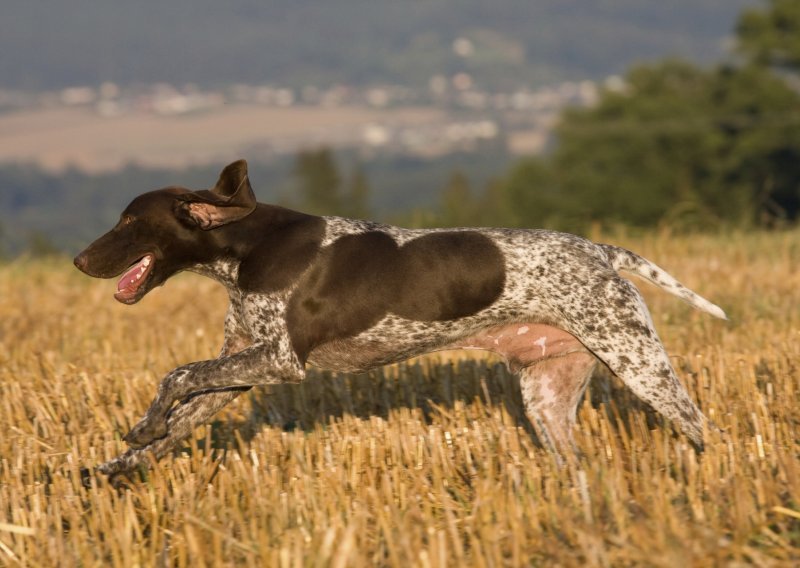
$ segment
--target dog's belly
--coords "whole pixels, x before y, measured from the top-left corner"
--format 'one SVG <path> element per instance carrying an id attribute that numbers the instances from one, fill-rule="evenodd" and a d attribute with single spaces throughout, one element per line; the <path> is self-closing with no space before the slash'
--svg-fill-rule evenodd
<path id="1" fill-rule="evenodd" d="M 435 351 L 463 349 L 476 349 L 494 352 L 504 357 L 511 369 L 515 371 L 530 365 L 537 361 L 559 357 L 572 353 L 590 353 L 579 340 L 567 332 L 555 327 L 539 323 L 527 323 L 523 322 L 488 327 L 476 333 L 467 333 L 453 341 L 442 330 L 431 329 L 428 336 L 418 333 L 396 336 L 392 334 L 361 334 L 356 337 L 330 341 L 313 349 L 308 359 L 312 365 L 330 370 L 354 372 L 363 371 L 379 366 L 398 362 L 416 356 Z"/>
<path id="2" fill-rule="evenodd" d="M 577 338 L 565 331 L 553 326 L 539 323 L 528 323 L 522 322 L 491 327 L 457 341 L 445 347 L 447 349 L 480 349 L 494 352 L 503 356 L 513 371 L 526 367 L 539 360 L 556 358 L 572 353 L 590 353 Z"/>

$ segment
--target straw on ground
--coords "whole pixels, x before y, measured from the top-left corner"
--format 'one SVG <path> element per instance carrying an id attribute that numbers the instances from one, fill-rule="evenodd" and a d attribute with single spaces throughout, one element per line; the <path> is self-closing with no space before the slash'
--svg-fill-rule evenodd
<path id="1" fill-rule="evenodd" d="M 724 307 L 732 321 L 719 322 L 640 282 L 655 322 L 682 380 L 707 415 L 725 434 L 710 436 L 706 452 L 701 456 L 610 376 L 597 376 L 580 410 L 576 438 L 584 457 L 562 468 L 527 433 L 517 384 L 493 359 L 430 358 L 364 375 L 313 373 L 305 384 L 255 391 L 222 413 L 179 453 L 160 462 L 148 477 L 119 492 L 93 477 L 87 487 L 80 473 L 126 449 L 120 438 L 145 410 L 163 373 L 180 364 L 217 355 L 226 294 L 213 283 L 195 275 L 181 276 L 131 309 L 111 300 L 114 284 L 85 278 L 63 261 L 13 263 L 0 267 L 0 564 L 31 566 L 237 565 L 264 566 L 517 566 L 526 564 L 597 565 L 703 565 L 739 563 L 790 565 L 800 558 L 800 234 L 796 232 L 680 238 L 666 234 L 615 241 L 652 259 L 697 291 Z"/>

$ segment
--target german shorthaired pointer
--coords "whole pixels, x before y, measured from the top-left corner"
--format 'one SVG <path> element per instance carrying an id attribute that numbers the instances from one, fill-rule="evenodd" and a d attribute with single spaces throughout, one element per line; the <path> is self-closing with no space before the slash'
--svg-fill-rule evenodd
<path id="1" fill-rule="evenodd" d="M 635 273 L 715 317 L 726 318 L 723 310 L 689 290 L 656 265 L 625 249 L 591 242 L 577 236 L 544 230 L 470 229 L 411 230 L 360 220 L 314 216 L 257 202 L 248 179 L 246 161 L 240 160 L 225 167 L 214 189 L 196 191 L 174 186 L 140 195 L 125 209 L 118 224 L 74 258 L 76 266 L 91 277 L 108 278 L 120 275 L 115 299 L 131 305 L 177 272 L 188 270 L 213 278 L 228 288 L 230 304 L 225 321 L 225 339 L 219 358 L 180 366 L 163 378 L 151 407 L 125 438 L 131 449 L 98 468 L 111 477 L 148 462 L 148 452 L 159 458 L 238 395 L 254 386 L 303 381 L 306 363 L 336 371 L 362 371 L 437 350 L 467 348 L 493 351 L 503 356 L 512 372 L 519 376 L 526 413 L 545 445 L 558 452 L 570 451 L 577 406 L 599 359 L 637 395 L 670 420 L 696 445 L 702 447 L 704 418 L 677 378 L 638 290 L 616 271 Z"/>

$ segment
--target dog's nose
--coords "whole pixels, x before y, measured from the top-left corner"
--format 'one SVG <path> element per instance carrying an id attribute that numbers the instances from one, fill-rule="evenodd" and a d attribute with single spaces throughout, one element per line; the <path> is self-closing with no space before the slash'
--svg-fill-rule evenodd
<path id="1" fill-rule="evenodd" d="M 83 252 L 79 254 L 74 258 L 74 263 L 77 268 L 85 272 L 88 261 L 87 255 Z"/>

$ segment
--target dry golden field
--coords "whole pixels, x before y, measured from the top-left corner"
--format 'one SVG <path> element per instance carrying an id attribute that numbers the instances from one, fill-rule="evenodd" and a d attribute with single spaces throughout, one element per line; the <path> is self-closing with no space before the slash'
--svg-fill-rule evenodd
<path id="1" fill-rule="evenodd" d="M 692 237 L 607 238 L 643 254 L 728 311 L 731 322 L 718 321 L 641 282 L 658 329 L 688 390 L 725 434 L 709 436 L 706 452 L 701 456 L 611 377 L 597 376 L 580 409 L 576 438 L 584 454 L 580 461 L 561 468 L 528 435 L 513 379 L 490 360 L 429 359 L 359 377 L 312 372 L 305 384 L 261 390 L 242 397 L 173 456 L 163 459 L 150 474 L 118 491 L 96 477 L 85 487 L 79 474 L 127 448 L 120 438 L 148 406 L 159 378 L 176 365 L 217 355 L 226 300 L 223 289 L 197 275 L 181 275 L 131 308 L 113 301 L 114 281 L 95 281 L 78 273 L 68 259 L 0 265 L 0 565 L 44 566 L 462 566 L 788 566 L 800 563 L 800 234 L 791 232 Z"/>

